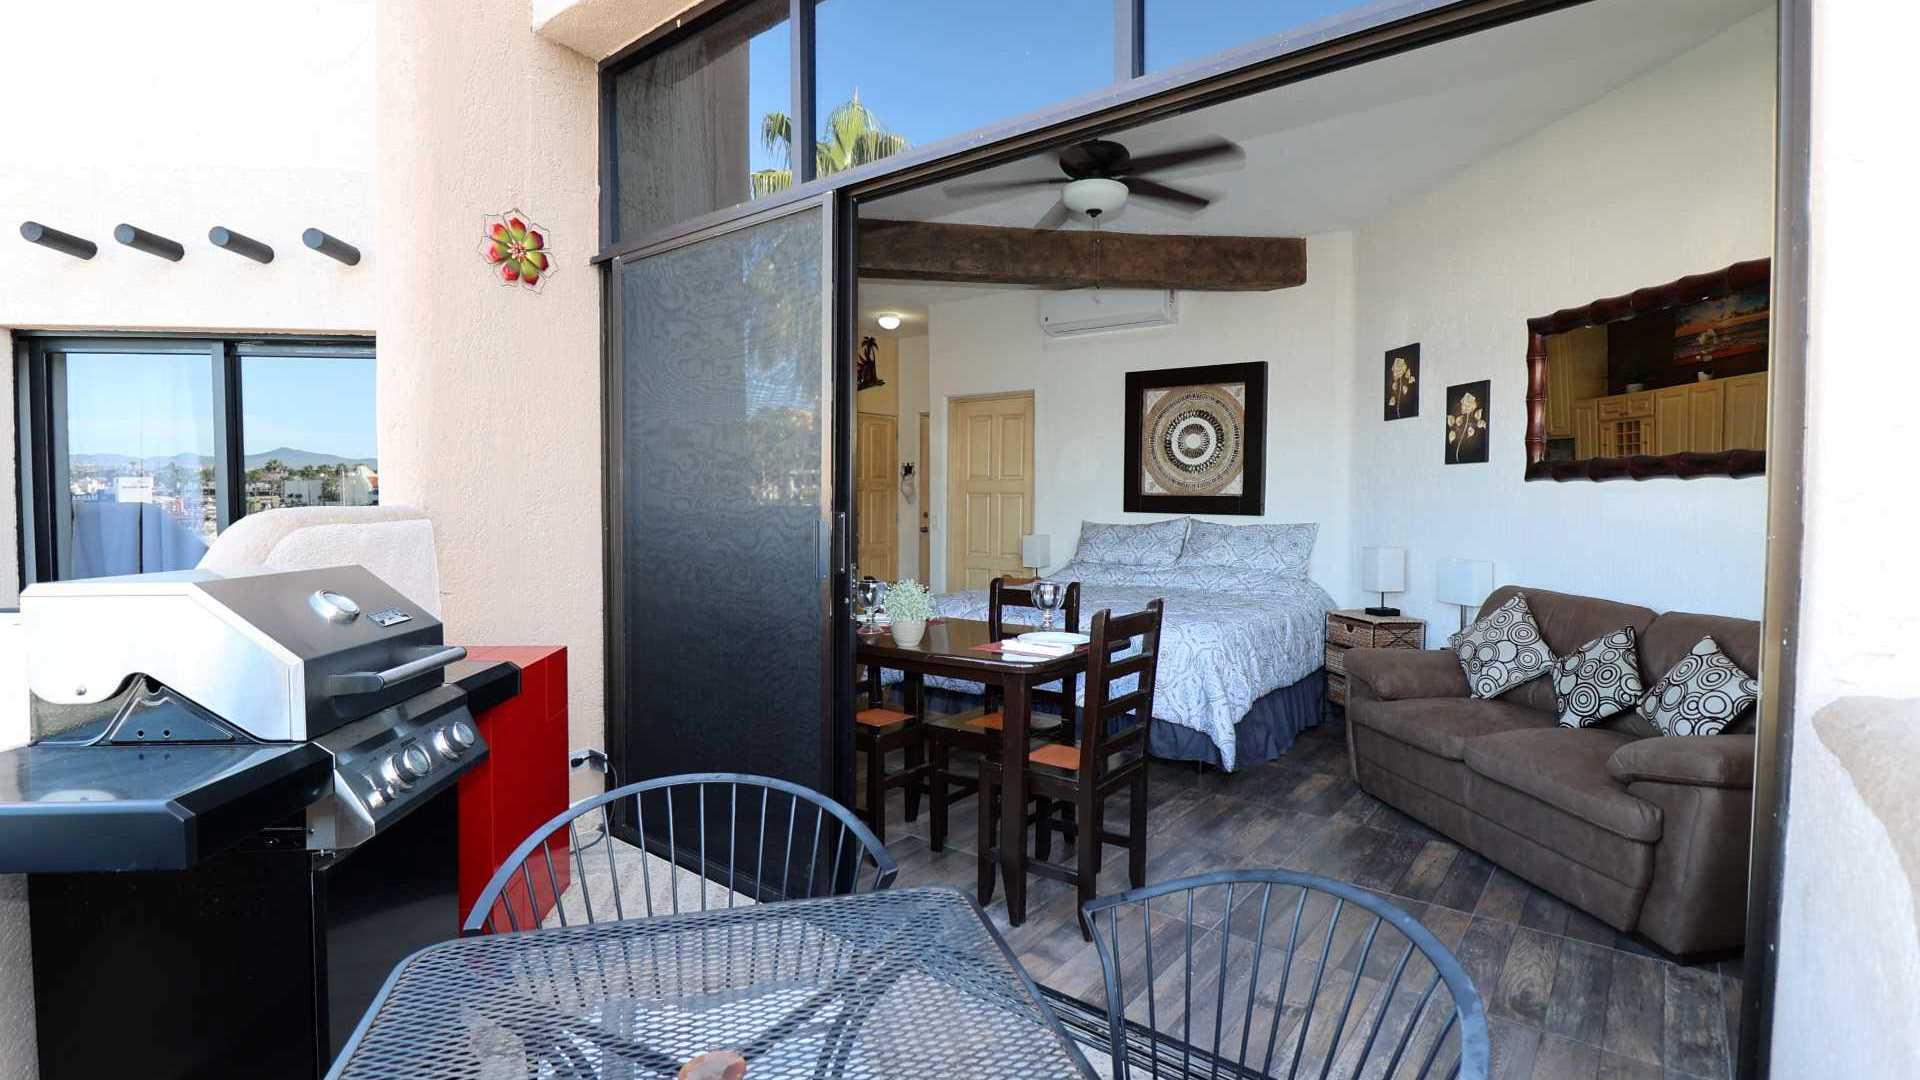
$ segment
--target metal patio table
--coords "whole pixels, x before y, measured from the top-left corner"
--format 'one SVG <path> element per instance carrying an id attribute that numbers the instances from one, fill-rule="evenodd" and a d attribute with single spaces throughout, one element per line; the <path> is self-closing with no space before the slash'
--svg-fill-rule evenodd
<path id="1" fill-rule="evenodd" d="M 734 1050 L 746 1057 L 749 1080 L 791 1077 L 1089 1077 L 1095 1075 L 973 899 L 955 888 L 916 888 L 465 938 L 432 946 L 409 957 L 393 972 L 335 1063 L 329 1077 L 543 1077 L 618 1080 L 674 1076 L 686 1061 L 709 1050 Z"/>

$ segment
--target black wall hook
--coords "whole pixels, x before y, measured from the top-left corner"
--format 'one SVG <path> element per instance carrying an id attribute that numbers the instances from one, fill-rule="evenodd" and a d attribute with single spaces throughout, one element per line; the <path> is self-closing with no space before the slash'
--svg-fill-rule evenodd
<path id="1" fill-rule="evenodd" d="M 216 246 L 264 264 L 272 262 L 274 257 L 274 250 L 266 244 L 221 226 L 215 226 L 209 232 L 209 241 Z"/>
<path id="2" fill-rule="evenodd" d="M 349 266 L 357 265 L 361 257 L 359 249 L 316 228 L 307 228 L 303 234 L 303 242 L 309 248 Z"/>
<path id="3" fill-rule="evenodd" d="M 185 251 L 184 246 L 175 241 L 122 222 L 115 228 L 114 236 L 119 243 L 162 258 L 177 262 L 183 258 Z"/>
<path id="4" fill-rule="evenodd" d="M 85 260 L 91 259 L 97 252 L 97 245 L 92 242 L 33 221 L 24 221 L 20 227 L 20 234 L 27 241 Z"/>

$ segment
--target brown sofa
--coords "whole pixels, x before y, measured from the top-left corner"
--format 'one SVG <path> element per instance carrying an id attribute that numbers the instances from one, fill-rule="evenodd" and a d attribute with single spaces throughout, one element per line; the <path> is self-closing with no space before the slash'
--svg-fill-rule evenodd
<path id="1" fill-rule="evenodd" d="M 1550 674 L 1535 679 L 1493 700 L 1472 699 L 1460 664 L 1449 650 L 1353 649 L 1344 656 L 1349 683 L 1347 736 L 1357 782 L 1369 793 L 1621 931 L 1637 932 L 1675 955 L 1736 948 L 1744 934 L 1754 744 L 1752 708 L 1719 736 L 1662 736 L 1632 709 L 1593 728 L 1559 728 Z M 1683 613 L 1658 614 L 1644 607 L 1507 585 L 1493 592 L 1481 609 L 1485 614 L 1522 590 L 1554 655 L 1565 655 L 1601 634 L 1629 625 L 1637 629 L 1642 681 L 1650 686 L 1706 634 L 1747 672 L 1757 672 L 1759 623 L 1749 620 Z"/>

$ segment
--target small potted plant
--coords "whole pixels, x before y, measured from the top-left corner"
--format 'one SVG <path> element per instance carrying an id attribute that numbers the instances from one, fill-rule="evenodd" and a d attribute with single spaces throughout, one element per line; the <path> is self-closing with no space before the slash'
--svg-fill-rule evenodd
<path id="1" fill-rule="evenodd" d="M 931 594 L 926 587 L 911 579 L 907 579 L 893 583 L 887 587 L 882 604 L 891 622 L 891 634 L 897 645 L 906 648 L 917 646 L 923 638 L 927 622 L 934 612 Z"/>

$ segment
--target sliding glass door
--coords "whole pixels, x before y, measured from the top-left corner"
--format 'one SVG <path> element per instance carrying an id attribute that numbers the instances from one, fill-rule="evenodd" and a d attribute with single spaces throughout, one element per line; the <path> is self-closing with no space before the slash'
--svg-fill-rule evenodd
<path id="1" fill-rule="evenodd" d="M 745 217 L 619 258 L 610 276 L 609 474 L 613 727 L 627 782 L 672 774 L 719 771 L 768 774 L 829 792 L 841 790 L 846 754 L 836 745 L 835 704 L 852 687 L 847 649 L 836 629 L 847 567 L 843 436 L 835 419 L 847 407 L 834 344 L 835 212 L 828 196 Z M 683 830 L 678 841 L 684 859 L 694 839 Z M 709 834 L 707 860 L 725 858 Z M 646 826 L 657 853 L 665 839 Z"/>

